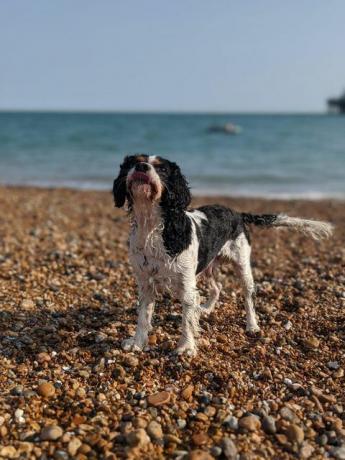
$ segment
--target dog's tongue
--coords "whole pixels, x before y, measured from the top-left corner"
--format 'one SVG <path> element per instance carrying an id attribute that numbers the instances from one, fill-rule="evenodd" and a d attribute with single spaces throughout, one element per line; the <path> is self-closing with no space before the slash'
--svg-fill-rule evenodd
<path id="1" fill-rule="evenodd" d="M 132 176 L 132 180 L 139 181 L 148 184 L 149 182 L 149 177 L 145 174 L 141 172 L 134 172 Z"/>

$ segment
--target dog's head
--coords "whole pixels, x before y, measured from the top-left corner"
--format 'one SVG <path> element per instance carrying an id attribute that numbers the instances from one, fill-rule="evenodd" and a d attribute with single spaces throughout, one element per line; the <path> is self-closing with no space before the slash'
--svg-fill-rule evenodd
<path id="1" fill-rule="evenodd" d="M 191 200 L 191 194 L 186 180 L 177 164 L 157 156 L 140 155 L 136 155 L 126 156 L 120 167 L 120 171 L 118 177 L 114 180 L 113 187 L 113 192 L 115 204 L 118 208 L 124 206 L 126 199 L 128 200 L 130 210 L 135 202 L 142 201 L 153 204 L 157 203 L 162 207 L 186 209 Z"/>

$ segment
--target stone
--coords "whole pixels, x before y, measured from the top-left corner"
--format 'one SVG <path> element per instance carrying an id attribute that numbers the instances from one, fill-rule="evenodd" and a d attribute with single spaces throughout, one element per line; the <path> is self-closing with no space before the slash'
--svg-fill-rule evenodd
<path id="1" fill-rule="evenodd" d="M 73 457 L 75 456 L 82 443 L 78 438 L 74 438 L 69 441 L 67 449 L 69 454 Z"/>
<path id="2" fill-rule="evenodd" d="M 47 398 L 49 398 L 55 395 L 55 388 L 51 383 L 47 382 L 46 382 L 39 385 L 37 391 L 40 396 Z"/>
<path id="3" fill-rule="evenodd" d="M 63 430 L 57 425 L 46 425 L 41 431 L 40 435 L 40 439 L 43 441 L 56 440 L 60 438 L 63 434 Z"/>
<path id="4" fill-rule="evenodd" d="M 62 450 L 56 450 L 54 453 L 54 460 L 69 460 L 70 457 L 69 456 L 67 452 Z"/>
<path id="5" fill-rule="evenodd" d="M 21 303 L 21 308 L 24 309 L 31 309 L 35 307 L 35 303 L 30 299 L 24 299 Z"/>
<path id="6" fill-rule="evenodd" d="M 303 343 L 305 347 L 305 348 L 310 349 L 317 349 L 320 345 L 320 341 L 315 337 L 311 337 L 309 338 L 304 340 Z"/>
<path id="7" fill-rule="evenodd" d="M 209 440 L 209 439 L 208 435 L 204 432 L 200 432 L 192 435 L 192 441 L 194 445 L 198 446 L 205 445 Z"/>
<path id="8" fill-rule="evenodd" d="M 237 456 L 237 448 L 234 442 L 229 438 L 223 438 L 221 443 L 224 456 L 227 460 L 236 460 Z"/>
<path id="9" fill-rule="evenodd" d="M 307 443 L 304 443 L 301 448 L 299 454 L 301 459 L 307 459 L 311 457 L 314 451 L 314 447 L 311 445 Z"/>
<path id="10" fill-rule="evenodd" d="M 190 401 L 192 397 L 194 389 L 194 387 L 193 385 L 189 385 L 183 389 L 181 393 L 182 398 L 187 401 Z"/>
<path id="11" fill-rule="evenodd" d="M 22 394 L 24 390 L 24 387 L 22 385 L 19 385 L 15 386 L 15 387 L 11 389 L 11 394 L 17 396 L 23 395 Z"/>
<path id="12" fill-rule="evenodd" d="M 17 457 L 17 452 L 14 446 L 5 446 L 1 448 L 0 449 L 0 456 L 6 459 L 12 459 L 16 457 Z"/>
<path id="13" fill-rule="evenodd" d="M 188 459 L 191 460 L 213 460 L 214 458 L 207 452 L 197 449 L 196 450 L 192 450 L 189 454 Z"/>
<path id="14" fill-rule="evenodd" d="M 288 421 L 293 422 L 295 423 L 299 421 L 299 420 L 295 413 L 289 408 L 285 406 L 280 410 L 280 414 L 282 418 Z"/>
<path id="15" fill-rule="evenodd" d="M 195 419 L 202 422 L 206 422 L 208 421 L 208 417 L 205 413 L 201 412 L 198 412 L 195 417 Z"/>
<path id="16" fill-rule="evenodd" d="M 238 419 L 237 417 L 230 415 L 224 419 L 223 424 L 225 427 L 229 428 L 234 431 L 237 431 L 239 426 Z"/>
<path id="17" fill-rule="evenodd" d="M 222 453 L 222 448 L 218 446 L 214 446 L 210 449 L 210 453 L 215 457 L 219 457 Z"/>
<path id="18" fill-rule="evenodd" d="M 285 433 L 287 437 L 291 443 L 296 443 L 300 445 L 304 440 L 304 432 L 302 428 L 295 424 L 291 424 L 286 428 Z"/>
<path id="19" fill-rule="evenodd" d="M 178 419 L 177 421 L 177 425 L 179 429 L 183 429 L 185 428 L 187 423 L 186 424 L 186 420 L 182 419 Z"/>
<path id="20" fill-rule="evenodd" d="M 253 415 L 247 415 L 249 416 L 242 417 L 239 422 L 239 427 L 247 431 L 251 431 L 252 432 L 256 431 L 260 428 L 261 424 L 260 420 L 257 416 Z"/>
<path id="21" fill-rule="evenodd" d="M 144 446 L 150 443 L 150 439 L 146 432 L 144 428 L 140 428 L 127 434 L 126 439 L 127 443 L 132 447 L 138 447 Z"/>
<path id="22" fill-rule="evenodd" d="M 275 434 L 277 430 L 276 427 L 275 421 L 273 417 L 266 415 L 268 416 L 264 416 L 262 420 L 262 427 L 266 434 Z"/>
<path id="23" fill-rule="evenodd" d="M 152 421 L 148 424 L 147 428 L 147 432 L 151 439 L 153 440 L 157 440 L 162 438 L 163 437 L 163 433 L 161 425 L 157 422 L 156 421 Z"/>
<path id="24" fill-rule="evenodd" d="M 327 363 L 327 367 L 331 370 L 338 370 L 340 366 L 340 365 L 338 361 L 330 361 Z"/>
<path id="25" fill-rule="evenodd" d="M 51 358 L 49 354 L 45 352 L 42 352 L 38 354 L 36 360 L 37 358 L 38 363 L 42 364 L 42 363 L 51 361 Z"/>
<path id="26" fill-rule="evenodd" d="M 345 444 L 339 447 L 334 447 L 331 452 L 334 457 L 339 460 L 345 460 Z"/>
<path id="27" fill-rule="evenodd" d="M 205 409 L 204 413 L 209 417 L 212 418 L 216 413 L 216 408 L 212 406 L 207 406 Z"/>
<path id="28" fill-rule="evenodd" d="M 172 393 L 165 391 L 161 391 L 163 392 L 156 393 L 148 396 L 147 400 L 148 404 L 156 407 L 159 406 L 167 404 L 170 402 L 171 394 Z"/>

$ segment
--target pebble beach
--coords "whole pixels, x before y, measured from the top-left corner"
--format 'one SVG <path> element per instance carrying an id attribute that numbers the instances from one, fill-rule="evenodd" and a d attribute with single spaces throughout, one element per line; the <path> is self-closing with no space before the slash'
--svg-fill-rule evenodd
<path id="1" fill-rule="evenodd" d="M 168 295 L 158 299 L 150 339 L 150 350 L 137 354 L 121 350 L 121 341 L 134 333 L 136 320 L 136 285 L 127 255 L 128 219 L 125 212 L 114 208 L 110 192 L 1 186 L 0 191 L 0 459 L 42 459 L 40 460 L 135 459 L 245 460 L 266 459 L 345 459 L 345 207 L 343 201 L 283 201 L 245 198 L 197 197 L 192 205 L 219 203 L 244 211 L 263 213 L 285 212 L 292 216 L 328 220 L 336 226 L 331 240 L 318 242 L 293 231 L 251 228 L 253 273 L 257 286 L 256 306 L 262 331 L 257 337 L 245 334 L 245 318 L 241 286 L 233 266 L 222 266 L 220 277 L 223 287 L 219 305 L 210 317 L 202 319 L 198 357 L 177 357 L 172 354 L 178 340 L 181 323 L 181 306 Z M 200 286 L 202 298 L 207 294 L 201 280 Z"/>

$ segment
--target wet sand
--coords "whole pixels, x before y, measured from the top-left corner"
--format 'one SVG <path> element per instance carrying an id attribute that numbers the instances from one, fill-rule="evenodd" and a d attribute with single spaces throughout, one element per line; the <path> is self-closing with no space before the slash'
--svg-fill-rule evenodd
<path id="1" fill-rule="evenodd" d="M 259 458 L 324 458 L 328 455 L 340 458 L 345 447 L 345 376 L 345 207 L 342 201 L 277 201 L 256 199 L 196 198 L 193 204 L 221 203 L 242 211 L 263 212 L 285 212 L 292 216 L 329 220 L 336 225 L 335 235 L 328 241 L 316 242 L 294 231 L 252 229 L 253 269 L 257 287 L 256 302 L 262 333 L 256 338 L 246 336 L 242 291 L 233 266 L 223 266 L 221 273 L 223 288 L 219 305 L 210 318 L 202 319 L 199 353 L 196 358 L 177 358 L 170 356 L 180 335 L 181 307 L 167 296 L 158 301 L 150 341 L 152 350 L 138 354 L 126 353 L 120 349 L 120 342 L 134 331 L 136 319 L 136 287 L 127 256 L 128 221 L 125 211 L 114 209 L 110 193 L 51 189 L 0 187 L 0 458 L 108 459 L 125 458 L 151 459 L 176 458 L 204 459 L 221 458 L 249 460 Z"/>

